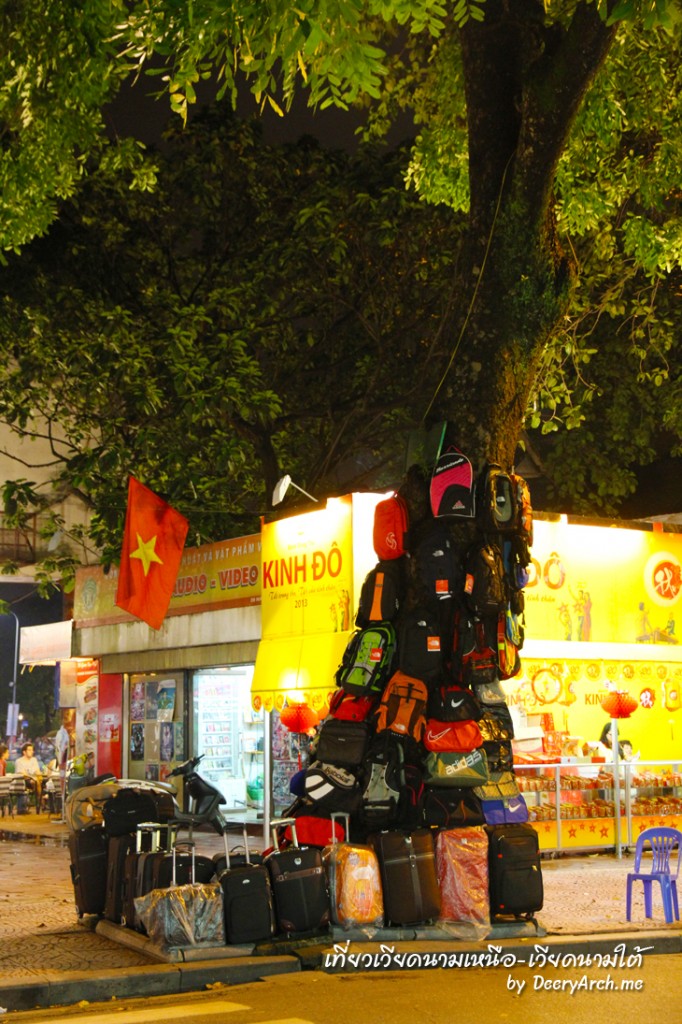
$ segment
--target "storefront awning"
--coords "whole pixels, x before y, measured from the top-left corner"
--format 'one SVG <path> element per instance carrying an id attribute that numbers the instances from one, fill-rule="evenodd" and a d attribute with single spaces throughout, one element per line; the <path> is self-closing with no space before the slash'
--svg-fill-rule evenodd
<path id="1" fill-rule="evenodd" d="M 335 674 L 353 630 L 341 632 L 263 639 L 259 645 L 252 684 L 252 705 L 255 710 L 280 710 L 287 700 L 305 703 L 317 710 L 324 708 L 336 686 Z"/>
<path id="2" fill-rule="evenodd" d="M 19 662 L 23 665 L 53 664 L 73 658 L 72 642 L 73 634 L 73 620 L 67 620 L 32 626 L 22 626 L 20 633 L 20 651 Z"/>

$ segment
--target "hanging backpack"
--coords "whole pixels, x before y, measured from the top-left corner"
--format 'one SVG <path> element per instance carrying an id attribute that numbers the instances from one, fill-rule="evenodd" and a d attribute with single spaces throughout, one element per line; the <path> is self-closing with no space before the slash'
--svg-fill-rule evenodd
<path id="1" fill-rule="evenodd" d="M 399 558 L 406 553 L 406 540 L 409 524 L 406 500 L 397 494 L 379 502 L 375 507 L 373 529 L 373 546 L 379 560 L 390 560 Z"/>
<path id="2" fill-rule="evenodd" d="M 511 478 L 515 493 L 515 500 L 517 511 L 516 529 L 518 534 L 530 548 L 533 543 L 533 513 L 529 486 L 524 478 L 512 472 Z"/>
<path id="3" fill-rule="evenodd" d="M 393 626 L 389 623 L 381 623 L 357 631 L 350 639 L 335 677 L 337 685 L 347 692 L 358 696 L 375 694 L 381 695 L 392 670 L 396 647 L 396 638 Z"/>
<path id="4" fill-rule="evenodd" d="M 510 634 L 518 636 L 512 625 L 508 626 L 508 621 L 513 622 L 509 608 L 505 611 L 501 611 L 498 616 L 497 631 L 497 663 L 499 679 L 508 679 L 518 675 L 521 670 L 521 664 L 518 647 L 514 642 Z"/>
<path id="5" fill-rule="evenodd" d="M 488 616 L 484 619 L 475 618 L 472 624 L 470 619 L 468 624 L 473 626 L 473 643 L 461 654 L 459 678 L 463 685 L 475 687 L 482 684 L 495 682 L 498 678 L 497 617 Z"/>
<path id="6" fill-rule="evenodd" d="M 506 703 L 498 703 L 484 706 L 482 715 L 478 722 L 480 732 L 484 742 L 508 742 L 514 738 L 514 729 L 510 711 Z"/>
<path id="7" fill-rule="evenodd" d="M 443 521 L 432 520 L 422 530 L 411 557 L 414 575 L 422 589 L 426 600 L 430 603 L 445 601 L 460 593 L 462 588 L 462 573 L 447 525 Z"/>
<path id="8" fill-rule="evenodd" d="M 444 661 L 439 620 L 437 613 L 424 605 L 402 611 L 397 627 L 397 666 L 405 675 L 429 682 L 437 682 L 443 677 Z"/>
<path id="9" fill-rule="evenodd" d="M 504 538 L 502 546 L 503 563 L 506 581 L 511 593 L 523 590 L 529 581 L 530 575 L 529 569 L 530 555 L 526 542 L 517 535 Z"/>
<path id="10" fill-rule="evenodd" d="M 447 517 L 471 519 L 475 518 L 475 493 L 473 469 L 470 460 L 453 445 L 437 457 L 430 484 L 430 497 L 432 513 L 436 517 Z"/>
<path id="11" fill-rule="evenodd" d="M 468 609 L 477 616 L 495 615 L 507 606 L 507 589 L 502 552 L 498 545 L 484 539 L 476 542 L 467 554 L 465 563 L 464 600 Z"/>
<path id="12" fill-rule="evenodd" d="M 364 784 L 360 813 L 363 823 L 370 829 L 384 829 L 396 824 L 399 817 L 399 805 L 405 785 L 405 757 L 403 745 L 399 736 L 389 730 L 378 734 L 371 740 L 365 761 Z"/>
<path id="13" fill-rule="evenodd" d="M 376 728 L 377 733 L 388 730 L 420 742 L 425 728 L 425 716 L 428 697 L 428 688 L 423 680 L 411 677 L 399 670 L 391 678 L 385 689 L 377 711 Z"/>
<path id="14" fill-rule="evenodd" d="M 517 528 L 518 514 L 516 500 L 516 489 L 510 475 L 502 470 L 500 466 L 494 463 L 487 463 L 479 475 L 477 486 L 477 519 L 483 531 L 494 531 L 502 533 L 515 532 Z"/>
<path id="15" fill-rule="evenodd" d="M 368 720 L 375 710 L 381 694 L 370 694 L 359 696 L 355 696 L 339 688 L 334 693 L 329 703 L 329 709 L 331 717 L 344 721 L 364 722 Z"/>
<path id="16" fill-rule="evenodd" d="M 363 629 L 371 623 L 394 621 L 404 601 L 406 589 L 406 560 L 402 557 L 397 559 L 380 561 L 367 575 L 362 585 L 355 625 Z"/>

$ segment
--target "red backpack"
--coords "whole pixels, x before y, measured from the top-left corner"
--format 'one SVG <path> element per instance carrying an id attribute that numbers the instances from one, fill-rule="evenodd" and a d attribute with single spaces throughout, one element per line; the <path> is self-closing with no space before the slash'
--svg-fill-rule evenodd
<path id="1" fill-rule="evenodd" d="M 409 524 L 408 520 L 407 503 L 401 495 L 395 495 L 379 502 L 375 508 L 373 534 L 373 546 L 379 560 L 390 560 L 398 558 L 406 553 L 406 536 Z"/>

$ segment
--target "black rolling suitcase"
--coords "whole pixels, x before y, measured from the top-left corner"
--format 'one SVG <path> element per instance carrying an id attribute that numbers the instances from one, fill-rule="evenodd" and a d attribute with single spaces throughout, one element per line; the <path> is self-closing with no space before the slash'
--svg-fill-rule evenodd
<path id="1" fill-rule="evenodd" d="M 130 928 L 143 931 L 135 911 L 135 898 L 144 895 L 153 888 L 154 871 L 158 860 L 167 853 L 161 849 L 162 838 L 172 847 L 172 839 L 168 839 L 167 827 L 158 823 L 149 822 L 138 825 L 135 835 L 135 848 L 127 854 L 123 869 L 123 887 L 121 923 Z"/>
<path id="2" fill-rule="evenodd" d="M 223 893 L 226 944 L 249 944 L 272 937 L 275 930 L 274 905 L 268 868 L 262 864 L 251 863 L 246 825 L 244 828 L 244 862 L 235 863 L 226 845 L 226 865 L 217 876 Z"/>
<path id="3" fill-rule="evenodd" d="M 430 830 L 420 829 L 413 832 L 385 831 L 370 835 L 367 842 L 375 848 L 379 862 L 382 882 L 385 922 L 397 925 L 424 923 L 438 918 L 441 906 L 441 897 L 437 875 L 433 837 Z"/>
<path id="4" fill-rule="evenodd" d="M 528 917 L 542 909 L 544 896 L 538 837 L 533 827 L 527 824 L 486 826 L 489 842 L 489 889 L 491 917 L 511 916 Z"/>
<path id="5" fill-rule="evenodd" d="M 294 818 L 272 820 L 271 825 L 275 849 L 265 859 L 272 887 L 277 931 L 285 934 L 313 931 L 328 926 L 330 919 L 330 905 L 325 872 L 320 849 L 316 847 L 299 847 L 297 838 Z M 283 850 L 278 849 L 277 830 L 282 824 L 291 826 L 293 845 Z"/>
<path id="6" fill-rule="evenodd" d="M 154 855 L 152 873 L 152 889 L 168 889 L 172 884 L 183 885 L 194 881 L 203 884 L 210 882 L 215 876 L 215 867 L 212 856 L 194 854 L 194 842 L 178 841 L 174 843 L 172 852 L 162 851 L 158 854 Z M 175 884 L 173 882 L 175 871 Z"/>
<path id="7" fill-rule="evenodd" d="M 121 922 L 123 905 L 125 864 L 128 854 L 134 851 L 135 838 L 132 834 L 108 836 L 107 852 L 106 890 L 104 912 L 104 917 L 117 924 Z"/>
<path id="8" fill-rule="evenodd" d="M 105 907 L 107 874 L 107 837 L 103 829 L 95 825 L 70 833 L 68 837 L 68 845 L 70 856 L 70 869 L 78 915 L 103 913 Z"/>

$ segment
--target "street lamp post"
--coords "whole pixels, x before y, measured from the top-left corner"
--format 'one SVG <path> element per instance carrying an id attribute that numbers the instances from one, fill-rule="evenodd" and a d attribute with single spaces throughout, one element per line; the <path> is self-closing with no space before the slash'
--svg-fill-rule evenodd
<path id="1" fill-rule="evenodd" d="M 16 739 L 17 721 L 18 716 L 17 711 L 16 692 L 18 671 L 19 653 L 19 634 L 20 626 L 17 614 L 10 610 L 4 614 L 10 615 L 14 618 L 15 622 L 14 666 L 13 677 L 10 685 L 12 689 L 12 701 L 10 714 L 8 716 L 8 731 L 11 735 L 9 737 L 10 751 L 13 747 Z"/>

